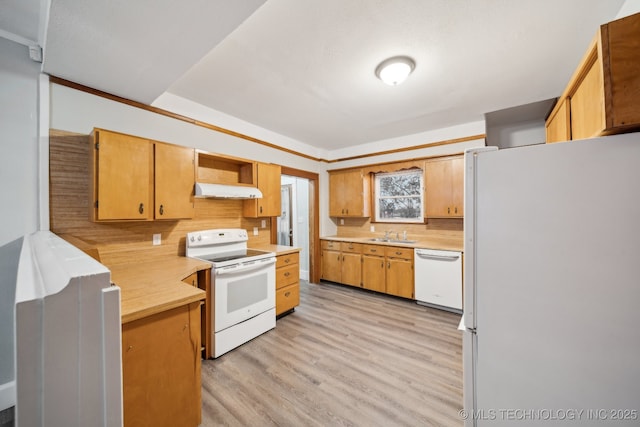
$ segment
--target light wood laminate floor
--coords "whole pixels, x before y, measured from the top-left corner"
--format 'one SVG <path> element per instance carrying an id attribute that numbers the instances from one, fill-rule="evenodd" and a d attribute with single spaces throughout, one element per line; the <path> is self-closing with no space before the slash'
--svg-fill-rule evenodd
<path id="1" fill-rule="evenodd" d="M 202 361 L 202 426 L 259 426 L 463 426 L 458 414 L 462 406 L 462 333 L 457 330 L 460 315 L 420 306 L 414 302 L 333 284 L 310 284 L 301 282 L 301 304 L 295 312 L 278 320 L 277 327 L 217 359 Z"/>

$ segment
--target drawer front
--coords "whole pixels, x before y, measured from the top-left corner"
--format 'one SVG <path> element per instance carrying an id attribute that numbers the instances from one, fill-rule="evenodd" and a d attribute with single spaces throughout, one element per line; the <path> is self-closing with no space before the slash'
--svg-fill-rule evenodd
<path id="1" fill-rule="evenodd" d="M 363 254 L 378 256 L 385 256 L 385 246 L 379 245 L 363 245 Z"/>
<path id="2" fill-rule="evenodd" d="M 341 244 L 340 248 L 342 252 L 355 253 L 362 253 L 362 247 L 363 245 L 359 243 L 347 242 L 341 242 Z"/>
<path id="3" fill-rule="evenodd" d="M 276 268 L 284 267 L 287 266 L 295 264 L 299 264 L 299 253 L 297 252 L 295 253 L 288 254 L 284 255 L 281 255 L 276 258 Z"/>
<path id="4" fill-rule="evenodd" d="M 340 250 L 340 246 L 341 242 L 335 241 L 322 240 L 322 249 Z"/>
<path id="5" fill-rule="evenodd" d="M 276 315 L 280 314 L 289 310 L 299 305 L 299 284 L 293 284 L 280 289 L 276 290 Z"/>
<path id="6" fill-rule="evenodd" d="M 413 260 L 414 248 L 393 247 L 389 246 L 385 248 L 385 256 L 392 258 L 397 258 L 409 260 Z"/>
<path id="7" fill-rule="evenodd" d="M 278 268 L 276 270 L 276 289 L 279 289 L 285 286 L 299 283 L 299 264 L 294 264 L 286 267 Z"/>
<path id="8" fill-rule="evenodd" d="M 186 283 L 195 287 L 198 287 L 198 282 L 197 273 L 194 273 L 189 276 L 183 279 L 182 281 Z"/>

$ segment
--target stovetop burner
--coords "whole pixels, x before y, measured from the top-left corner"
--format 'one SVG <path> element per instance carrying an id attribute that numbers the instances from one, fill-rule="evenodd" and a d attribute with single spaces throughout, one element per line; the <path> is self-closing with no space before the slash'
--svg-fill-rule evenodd
<path id="1" fill-rule="evenodd" d="M 257 260 L 276 256 L 273 252 L 247 248 L 248 234 L 246 230 L 242 229 L 213 229 L 187 233 L 186 242 L 186 256 L 199 259 L 213 263 L 214 267 L 222 267 L 232 265 L 236 263 Z"/>

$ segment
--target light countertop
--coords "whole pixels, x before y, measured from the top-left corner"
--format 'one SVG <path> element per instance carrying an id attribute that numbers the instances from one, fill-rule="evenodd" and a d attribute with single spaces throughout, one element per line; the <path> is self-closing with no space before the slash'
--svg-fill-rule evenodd
<path id="1" fill-rule="evenodd" d="M 205 299 L 205 291 L 181 281 L 199 270 L 211 268 L 210 263 L 186 257 L 174 256 L 155 261 L 135 262 L 124 265 L 107 266 L 111 272 L 111 281 L 121 288 L 121 318 L 123 324 L 174 308 Z"/>

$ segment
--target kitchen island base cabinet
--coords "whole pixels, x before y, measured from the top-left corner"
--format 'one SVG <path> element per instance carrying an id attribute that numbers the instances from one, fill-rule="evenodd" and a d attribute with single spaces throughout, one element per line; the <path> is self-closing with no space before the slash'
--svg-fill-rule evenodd
<path id="1" fill-rule="evenodd" d="M 201 408 L 200 305 L 199 301 L 126 323 L 122 327 L 123 401 L 125 426 L 198 426 L 201 422 Z"/>

